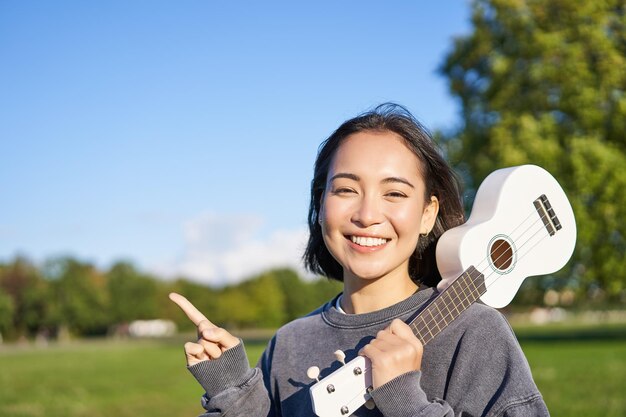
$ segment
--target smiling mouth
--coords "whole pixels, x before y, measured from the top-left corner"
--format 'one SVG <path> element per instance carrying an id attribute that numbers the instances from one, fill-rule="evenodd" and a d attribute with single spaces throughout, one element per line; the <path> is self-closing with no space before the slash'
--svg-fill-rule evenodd
<path id="1" fill-rule="evenodd" d="M 355 236 L 353 235 L 349 237 L 352 242 L 360 246 L 368 247 L 372 247 L 381 246 L 387 243 L 390 239 L 370 237 Z"/>

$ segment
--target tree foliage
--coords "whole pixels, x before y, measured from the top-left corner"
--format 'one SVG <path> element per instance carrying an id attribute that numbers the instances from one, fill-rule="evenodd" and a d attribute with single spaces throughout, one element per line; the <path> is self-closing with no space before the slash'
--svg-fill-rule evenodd
<path id="1" fill-rule="evenodd" d="M 49 289 L 47 283 L 42 280 L 40 271 L 24 257 L 18 257 L 10 264 L 0 267 L 0 291 L 10 297 L 10 303 L 5 303 L 5 310 L 7 315 L 11 315 L 9 330 L 16 335 L 20 335 L 31 332 L 41 327 L 49 324 L 53 320 L 52 305 L 47 302 Z M 6 318 L 3 322 L 9 322 Z"/>
<path id="2" fill-rule="evenodd" d="M 583 292 L 599 288 L 615 299 L 626 292 L 626 198 L 626 70 L 626 6 L 623 0 L 602 0 L 585 2 L 573 0 L 474 0 L 472 8 L 473 30 L 469 35 L 456 39 L 441 68 L 441 72 L 448 79 L 451 93 L 460 100 L 462 123 L 458 131 L 444 136 L 444 142 L 453 161 L 470 180 L 470 189 L 496 168 L 529 163 L 543 166 L 557 178 L 570 198 L 577 220 L 578 236 L 574 258 L 559 275 L 563 279 L 552 281 L 556 287 L 569 286 Z"/>
<path id="3" fill-rule="evenodd" d="M 12 299 L 0 289 L 0 341 L 2 341 L 3 335 L 6 331 L 12 329 L 14 308 Z"/>
<path id="4" fill-rule="evenodd" d="M 88 335 L 106 333 L 109 322 L 109 307 L 110 295 L 107 290 L 106 277 L 92 265 L 69 258 L 63 258 L 54 261 L 53 268 L 58 275 L 54 277 L 53 286 L 54 300 L 58 303 L 61 323 L 68 325 L 71 330 L 79 334 Z"/>
<path id="5" fill-rule="evenodd" d="M 118 262 L 111 268 L 107 274 L 107 282 L 110 299 L 110 317 L 116 322 L 127 322 L 138 319 L 149 319 L 155 317 L 157 313 L 156 293 L 157 287 L 155 280 L 140 273 L 128 262 Z"/>
<path id="6" fill-rule="evenodd" d="M 193 331 L 195 327 L 167 296 L 172 291 L 183 294 L 215 324 L 233 329 L 250 328 L 275 328 L 318 307 L 341 291 L 341 284 L 322 279 L 304 281 L 295 271 L 288 269 L 269 270 L 235 285 L 219 288 L 215 288 L 181 278 L 174 281 L 166 281 L 141 273 L 129 262 L 118 262 L 104 273 L 91 264 L 67 257 L 49 260 L 40 268 L 21 256 L 10 262 L 0 265 L 0 332 L 4 338 L 14 339 L 39 335 L 55 336 L 66 329 L 73 335 L 82 336 L 103 335 L 126 328 L 130 321 L 142 319 L 171 319 L 183 330 Z"/>

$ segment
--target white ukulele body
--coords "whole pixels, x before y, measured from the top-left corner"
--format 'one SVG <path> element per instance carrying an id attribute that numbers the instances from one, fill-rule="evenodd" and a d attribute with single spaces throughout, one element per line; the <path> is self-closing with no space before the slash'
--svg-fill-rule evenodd
<path id="1" fill-rule="evenodd" d="M 465 224 L 447 231 L 439 239 L 436 250 L 437 264 L 442 280 L 438 286 L 440 291 L 473 264 L 484 276 L 487 290 L 480 299 L 486 304 L 496 308 L 508 305 L 526 277 L 554 272 L 562 268 L 570 258 L 575 246 L 576 236 L 576 227 L 574 215 L 567 197 L 554 177 L 542 168 L 531 164 L 494 171 L 483 182 L 478 190 L 470 217 Z M 543 194 L 561 225 L 551 236 L 549 226 L 545 225 L 540 214 L 542 208 L 537 208 L 534 203 Z"/>

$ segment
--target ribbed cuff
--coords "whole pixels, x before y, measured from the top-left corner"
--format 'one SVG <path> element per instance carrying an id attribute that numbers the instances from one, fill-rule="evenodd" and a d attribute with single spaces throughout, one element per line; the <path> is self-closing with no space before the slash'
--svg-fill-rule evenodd
<path id="1" fill-rule="evenodd" d="M 430 404 L 425 393 L 420 386 L 421 371 L 412 371 L 401 375 L 374 390 L 370 393 L 378 409 L 387 417 L 397 417 L 417 414 Z"/>
<path id="2" fill-rule="evenodd" d="M 253 375 L 253 371 L 250 367 L 242 340 L 238 345 L 227 350 L 218 359 L 202 361 L 187 368 L 205 390 L 208 398 L 210 398 L 229 388 L 244 385 Z"/>

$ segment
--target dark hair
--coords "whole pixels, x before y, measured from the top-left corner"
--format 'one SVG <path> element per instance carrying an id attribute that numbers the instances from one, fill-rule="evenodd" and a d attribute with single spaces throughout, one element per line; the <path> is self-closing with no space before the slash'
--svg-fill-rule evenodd
<path id="1" fill-rule="evenodd" d="M 343 268 L 329 252 L 323 240 L 322 230 L 318 221 L 322 196 L 325 189 L 329 168 L 336 151 L 347 137 L 355 133 L 363 131 L 393 132 L 403 138 L 407 146 L 421 162 L 420 170 L 425 181 L 425 200 L 429 202 L 432 195 L 439 199 L 439 212 L 433 229 L 426 237 L 420 236 L 418 244 L 409 262 L 409 273 L 412 280 L 431 286 L 437 285 L 441 278 L 436 265 L 435 252 L 436 242 L 443 232 L 464 222 L 464 214 L 459 181 L 456 175 L 442 156 L 429 133 L 412 115 L 405 107 L 392 103 L 384 103 L 369 111 L 345 122 L 328 138 L 320 145 L 314 168 L 314 176 L 312 182 L 308 217 L 309 237 L 303 258 L 307 269 L 313 273 L 320 274 L 339 281 L 343 281 Z"/>

